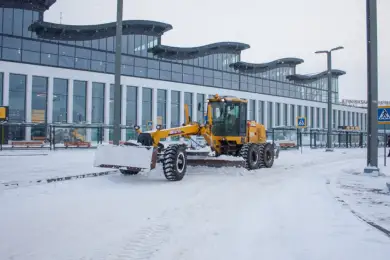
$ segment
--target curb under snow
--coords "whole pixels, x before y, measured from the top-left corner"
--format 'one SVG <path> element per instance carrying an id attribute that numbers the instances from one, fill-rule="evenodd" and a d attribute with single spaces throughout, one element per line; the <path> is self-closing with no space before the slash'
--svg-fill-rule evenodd
<path id="1" fill-rule="evenodd" d="M 118 172 L 115 170 L 109 170 L 111 171 L 96 172 L 92 173 L 88 173 L 76 175 L 69 176 L 57 177 L 47 178 L 34 180 L 24 181 L 16 181 L 6 182 L 0 183 L 2 185 L 8 189 L 36 185 L 43 184 L 47 184 L 55 182 L 67 181 L 69 180 L 80 179 L 96 177 L 109 175 L 113 174 Z"/>

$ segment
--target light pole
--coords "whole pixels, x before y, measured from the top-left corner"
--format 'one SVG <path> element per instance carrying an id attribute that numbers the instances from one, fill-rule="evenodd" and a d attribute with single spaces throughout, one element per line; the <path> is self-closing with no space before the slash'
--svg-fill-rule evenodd
<path id="1" fill-rule="evenodd" d="M 329 50 L 325 50 L 319 51 L 314 52 L 317 54 L 324 54 L 324 52 L 327 56 L 327 67 L 328 85 L 328 104 L 327 108 L 328 112 L 327 135 L 327 147 L 326 151 L 333 151 L 332 146 L 332 137 L 331 139 L 332 133 L 332 52 L 335 51 L 340 50 L 345 48 L 341 46 Z"/>
<path id="2" fill-rule="evenodd" d="M 118 146 L 121 138 L 121 131 L 120 127 L 121 121 L 121 81 L 120 83 L 121 75 L 121 51 L 122 29 L 123 3 L 123 0 L 117 0 L 117 13 L 116 36 L 116 45 L 115 68 L 115 74 L 114 97 L 114 118 L 113 122 L 114 126 L 113 137 L 113 144 Z"/>
<path id="3" fill-rule="evenodd" d="M 378 120 L 377 116 L 378 104 L 378 68 L 377 37 L 377 0 L 367 0 L 366 3 L 367 42 L 367 100 L 368 104 L 367 119 L 367 166 L 364 170 L 365 173 L 379 172 L 378 163 L 378 145 L 377 141 L 378 137 Z"/>

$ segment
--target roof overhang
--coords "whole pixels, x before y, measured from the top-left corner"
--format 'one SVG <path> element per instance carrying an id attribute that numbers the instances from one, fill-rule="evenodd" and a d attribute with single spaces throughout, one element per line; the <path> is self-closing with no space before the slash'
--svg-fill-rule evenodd
<path id="1" fill-rule="evenodd" d="M 150 49 L 147 51 L 160 58 L 175 60 L 183 60 L 196 58 L 214 54 L 224 53 L 233 54 L 238 54 L 242 51 L 251 47 L 247 44 L 236 42 L 217 42 L 219 43 L 214 43 L 202 46 L 196 47 L 174 47 L 172 46 L 158 45 Z"/>
<path id="2" fill-rule="evenodd" d="M 311 75 L 302 75 L 298 74 L 290 75 L 286 76 L 287 79 L 293 81 L 297 82 L 306 83 L 312 82 L 320 79 L 323 78 L 327 77 L 328 73 L 328 71 L 325 71 L 323 72 Z M 341 70 L 336 70 L 336 69 L 331 71 L 332 77 L 338 77 L 346 74 L 346 72 Z"/>
<path id="3" fill-rule="evenodd" d="M 71 41 L 78 41 L 99 39 L 111 37 L 116 35 L 116 22 L 93 25 L 67 25 L 38 21 L 29 26 L 29 30 L 35 32 L 39 38 L 45 39 Z M 160 36 L 167 31 L 172 29 L 172 25 L 160 22 L 144 20 L 124 20 L 122 27 L 122 35 L 128 35 L 135 34 L 139 35 Z"/>
<path id="4" fill-rule="evenodd" d="M 259 73 L 274 69 L 280 67 L 295 67 L 295 66 L 304 62 L 304 60 L 297 58 L 282 58 L 277 60 L 266 63 L 257 63 L 237 62 L 235 63 L 230 65 L 230 67 L 234 68 L 234 69 L 244 73 Z"/>
<path id="5" fill-rule="evenodd" d="M 45 11 L 49 9 L 56 1 L 57 0 L 1 0 L 0 3 L 0 7 L 7 8 L 13 8 L 30 10 L 39 11 Z"/>

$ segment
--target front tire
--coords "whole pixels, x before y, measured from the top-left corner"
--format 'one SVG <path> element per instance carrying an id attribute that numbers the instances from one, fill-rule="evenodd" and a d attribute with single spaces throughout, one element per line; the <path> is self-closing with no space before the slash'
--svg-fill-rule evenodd
<path id="1" fill-rule="evenodd" d="M 270 143 L 265 143 L 260 145 L 259 153 L 260 161 L 260 168 L 270 168 L 273 166 L 275 154 L 274 153 L 274 148 L 272 144 Z"/>
<path id="2" fill-rule="evenodd" d="M 252 170 L 259 169 L 260 158 L 259 155 L 259 147 L 257 144 L 251 143 L 245 143 L 240 150 L 240 155 L 245 161 L 245 168 L 248 170 Z"/>
<path id="3" fill-rule="evenodd" d="M 165 150 L 162 161 L 164 174 L 167 180 L 172 181 L 178 181 L 182 180 L 185 175 L 187 167 L 187 158 L 186 147 L 182 145 L 171 145 Z"/>

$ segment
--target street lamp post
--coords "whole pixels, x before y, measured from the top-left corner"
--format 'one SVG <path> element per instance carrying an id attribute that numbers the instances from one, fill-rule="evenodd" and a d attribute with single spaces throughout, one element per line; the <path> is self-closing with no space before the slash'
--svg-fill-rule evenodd
<path id="1" fill-rule="evenodd" d="M 116 36 L 116 45 L 115 68 L 115 74 L 114 97 L 114 118 L 113 122 L 114 126 L 113 137 L 113 144 L 118 146 L 121 138 L 121 131 L 120 127 L 121 121 L 121 81 L 120 83 L 121 77 L 121 51 L 122 29 L 123 3 L 123 0 L 117 0 L 117 13 Z"/>
<path id="2" fill-rule="evenodd" d="M 328 51 L 328 50 L 317 51 L 314 53 L 319 54 L 323 54 L 324 52 L 327 56 L 327 66 L 328 86 L 328 103 L 327 107 L 328 113 L 327 119 L 328 117 L 327 130 L 327 147 L 326 151 L 333 151 L 332 146 L 332 94 L 332 52 L 338 50 L 345 48 L 341 46 L 339 46 Z"/>
<path id="3" fill-rule="evenodd" d="M 377 116 L 378 104 L 378 64 L 377 41 L 377 0 L 367 0 L 366 3 L 367 42 L 367 100 L 368 104 L 367 119 L 367 166 L 364 170 L 365 173 L 379 172 L 378 163 L 378 145 L 377 141 L 378 135 L 378 120 Z"/>

